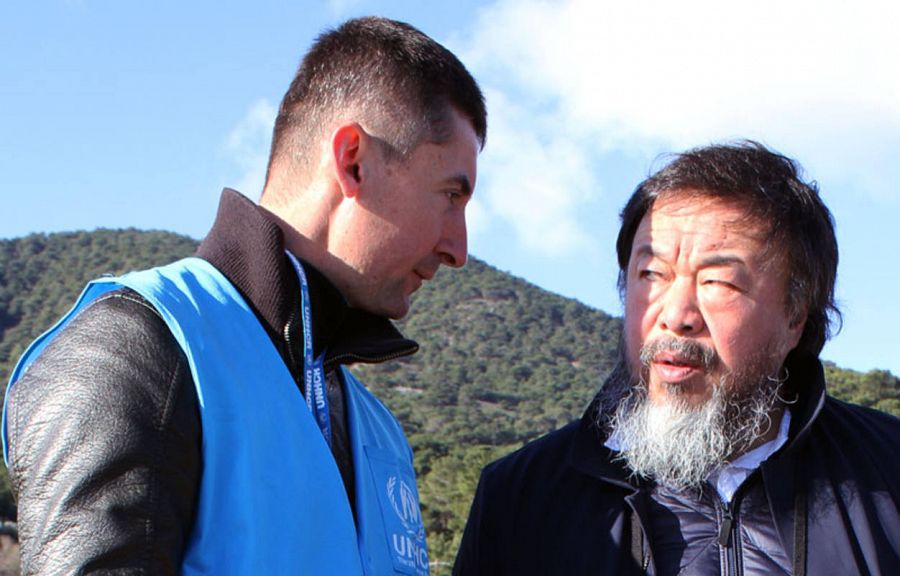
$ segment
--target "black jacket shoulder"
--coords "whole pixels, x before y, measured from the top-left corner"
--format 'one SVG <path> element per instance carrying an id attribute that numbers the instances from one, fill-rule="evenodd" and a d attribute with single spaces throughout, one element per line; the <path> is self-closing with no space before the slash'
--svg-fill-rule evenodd
<path id="1" fill-rule="evenodd" d="M 512 576 L 570 574 L 619 574 L 629 560 L 621 544 L 623 518 L 625 513 L 624 496 L 631 491 L 626 486 L 609 482 L 588 470 L 571 465 L 573 451 L 578 449 L 581 436 L 592 434 L 589 422 L 583 420 L 570 424 L 535 441 L 487 466 L 482 473 L 453 572 L 457 576 Z"/>
<path id="2" fill-rule="evenodd" d="M 562 470 L 568 458 L 571 447 L 579 422 L 575 421 L 563 427 L 533 441 L 513 452 L 502 457 L 486 466 L 482 474 L 491 480 L 495 479 L 506 486 L 508 481 L 518 486 L 524 487 L 532 476 L 534 471 L 541 470 L 542 483 L 547 478 L 543 475 L 548 471 Z"/>
<path id="3" fill-rule="evenodd" d="M 888 413 L 871 408 L 846 402 L 829 396 L 826 401 L 818 423 L 826 427 L 838 424 L 855 429 L 858 433 L 878 438 L 878 444 L 885 443 L 894 447 L 900 447 L 900 419 Z"/>
<path id="4" fill-rule="evenodd" d="M 868 491 L 889 489 L 896 501 L 900 501 L 900 448 L 900 419 L 880 411 L 827 397 L 822 410 L 813 424 L 809 438 L 810 447 L 821 461 L 821 466 L 835 478 L 846 475 L 860 488 Z"/>
<path id="5" fill-rule="evenodd" d="M 30 542 L 22 548 L 22 563 L 29 573 L 80 573 L 90 568 L 176 575 L 181 563 L 176 551 L 183 550 L 192 525 L 200 468 L 200 418 L 190 370 L 184 354 L 158 313 L 136 293 L 124 288 L 100 297 L 76 315 L 9 391 L 7 430 L 10 442 L 10 476 L 19 504 L 20 540 Z"/>

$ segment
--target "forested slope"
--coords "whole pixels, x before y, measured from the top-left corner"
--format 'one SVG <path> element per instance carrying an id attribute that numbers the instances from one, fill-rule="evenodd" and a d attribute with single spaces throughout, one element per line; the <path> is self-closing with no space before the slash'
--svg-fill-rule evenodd
<path id="1" fill-rule="evenodd" d="M 421 342 L 420 354 L 377 366 L 364 366 L 354 370 L 401 418 L 415 451 L 432 560 L 451 562 L 482 464 L 579 416 L 601 380 L 612 367 L 621 320 L 572 300 L 549 293 L 473 258 L 461 272 L 443 271 L 415 295 L 411 315 L 399 324 L 404 334 Z M 0 241 L 0 377 L 5 382 L 15 360 L 27 344 L 69 308 L 86 281 L 101 274 L 115 274 L 169 261 L 192 253 L 197 241 L 165 232 L 102 231 L 41 235 Z M 830 390 L 838 397 L 900 415 L 900 380 L 887 371 L 857 373 L 826 364 Z M 435 574 L 447 574 L 446 565 L 436 567 Z"/>

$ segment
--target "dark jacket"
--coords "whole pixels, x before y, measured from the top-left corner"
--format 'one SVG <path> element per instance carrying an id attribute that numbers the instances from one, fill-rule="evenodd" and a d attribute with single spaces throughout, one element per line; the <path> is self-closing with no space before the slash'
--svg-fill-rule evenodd
<path id="1" fill-rule="evenodd" d="M 19 531 L 23 574 L 67 574 L 105 572 L 136 574 L 177 574 L 192 526 L 201 467 L 200 450 L 202 435 L 196 393 L 187 360 L 159 314 L 136 293 L 124 289 L 99 298 L 75 318 L 47 348 L 9 392 L 7 433 L 10 446 L 10 476 L 19 506 Z M 216 222 L 196 253 L 217 267 L 245 297 L 301 387 L 303 337 L 299 319 L 300 290 L 295 271 L 285 255 L 282 232 L 266 212 L 232 190 L 224 191 Z M 348 307 L 341 295 L 320 273 L 308 266 L 316 355 L 327 348 L 326 367 L 333 426 L 333 450 L 352 503 L 353 474 L 341 385 L 335 367 L 354 362 L 376 362 L 416 352 L 418 346 L 400 335 L 388 320 Z M 243 535 L 235 534 L 235 546 Z"/>
<path id="2" fill-rule="evenodd" d="M 793 410 L 789 441 L 757 470 L 734 496 L 733 538 L 717 541 L 725 516 L 712 511 L 714 528 L 704 536 L 704 526 L 659 520 L 666 511 L 653 484 L 632 479 L 623 463 L 604 445 L 605 436 L 596 423 L 596 405 L 592 405 L 581 419 L 484 468 L 453 573 L 460 576 L 630 574 L 676 574 L 683 565 L 685 574 L 769 574 L 787 564 L 788 573 L 796 551 L 804 555 L 806 575 L 900 574 L 900 421 L 888 415 L 826 397 L 822 366 L 816 361 L 790 367 L 792 382 L 804 390 Z M 698 505 L 694 518 L 699 525 L 708 520 Z M 764 556 L 745 555 L 743 546 L 751 546 Z M 703 547 L 690 546 L 690 540 L 709 538 Z M 794 525 L 796 507 L 805 523 Z"/>

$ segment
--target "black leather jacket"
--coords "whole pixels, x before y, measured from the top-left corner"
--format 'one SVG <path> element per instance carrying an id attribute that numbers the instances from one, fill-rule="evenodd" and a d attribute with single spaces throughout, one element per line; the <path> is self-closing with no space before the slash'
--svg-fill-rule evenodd
<path id="1" fill-rule="evenodd" d="M 126 288 L 101 297 L 75 317 L 8 392 L 9 473 L 17 498 L 23 574 L 177 574 L 193 522 L 200 476 L 202 435 L 197 397 L 187 360 L 159 314 L 137 294 Z M 196 253 L 213 264 L 234 284 L 249 303 L 298 382 L 302 387 L 302 331 L 299 320 L 299 282 L 285 255 L 282 232 L 266 212 L 236 192 L 225 189 L 213 228 Z M 353 477 L 342 391 L 335 367 L 355 362 L 376 362 L 415 353 L 418 344 L 402 337 L 388 320 L 348 307 L 339 293 L 321 274 L 307 265 L 313 314 L 316 355 L 327 348 L 325 363 L 334 429 L 333 449 L 352 505 Z M 243 535 L 235 535 L 236 546 Z"/>

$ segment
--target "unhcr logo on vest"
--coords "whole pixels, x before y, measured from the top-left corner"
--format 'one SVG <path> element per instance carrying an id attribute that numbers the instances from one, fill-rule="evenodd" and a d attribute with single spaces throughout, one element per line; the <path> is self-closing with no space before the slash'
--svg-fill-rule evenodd
<path id="1" fill-rule="evenodd" d="M 386 490 L 389 501 L 397 518 L 407 534 L 394 532 L 391 536 L 391 543 L 396 560 L 408 569 L 413 569 L 412 574 L 428 574 L 428 555 L 425 543 L 425 532 L 416 491 L 395 475 L 388 477 L 386 485 Z"/>

